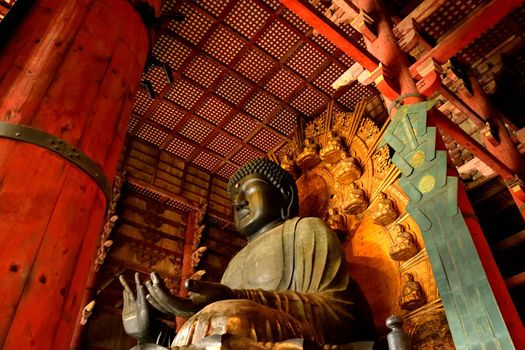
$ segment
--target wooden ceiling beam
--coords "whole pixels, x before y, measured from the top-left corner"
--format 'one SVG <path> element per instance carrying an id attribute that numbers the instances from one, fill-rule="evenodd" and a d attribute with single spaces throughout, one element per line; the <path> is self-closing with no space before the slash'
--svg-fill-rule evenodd
<path id="1" fill-rule="evenodd" d="M 158 251 L 164 253 L 168 257 L 172 256 L 173 257 L 182 257 L 182 245 L 180 251 L 176 251 L 168 249 L 165 246 L 157 244 L 157 242 L 148 241 L 144 239 L 135 238 L 121 231 L 117 231 L 114 237 L 115 241 L 125 242 L 125 244 L 135 244 L 138 246 L 144 246 L 153 247 Z M 127 221 L 126 224 L 130 224 Z"/>
<path id="2" fill-rule="evenodd" d="M 140 264 L 135 263 L 131 261 L 117 257 L 113 255 L 110 255 L 106 262 L 109 265 L 116 267 L 126 267 L 126 269 L 135 271 L 140 273 L 144 275 L 148 275 L 152 272 L 156 272 L 162 274 L 163 277 L 167 277 L 176 280 L 177 280 L 181 277 L 177 274 L 169 273 L 170 272 L 162 271 L 158 270 L 153 267 L 149 268 Z M 128 281 L 131 282 L 133 281 Z"/>
<path id="3" fill-rule="evenodd" d="M 346 35 L 333 23 L 327 18 L 321 15 L 313 6 L 306 2 L 301 0 L 280 0 L 284 5 L 301 18 L 345 53 L 357 62 L 367 70 L 371 72 L 375 70 L 379 64 L 379 61 L 368 51 L 355 42 Z"/>
<path id="4" fill-rule="evenodd" d="M 490 153 L 480 144 L 467 133 L 438 110 L 436 109 L 432 109 L 428 112 L 431 113 L 436 126 L 441 129 L 450 136 L 457 141 L 457 143 L 464 147 L 477 157 L 488 166 L 497 173 L 505 180 L 510 180 L 514 179 L 514 172 L 511 170 L 502 162 L 496 157 Z"/>
<path id="5" fill-rule="evenodd" d="M 168 203 L 171 201 L 180 203 L 195 210 L 200 210 L 201 208 L 199 204 L 192 201 L 178 194 L 170 193 L 155 187 L 154 189 L 152 185 L 140 180 L 136 179 L 128 179 L 127 182 L 140 189 L 157 194 L 157 195 L 164 196 L 168 198 Z M 232 223 L 231 219 L 217 214 L 207 213 L 218 221 L 222 223 Z M 136 192 L 133 188 L 130 189 Z M 220 178 L 219 176 L 216 177 Z"/>
<path id="6" fill-rule="evenodd" d="M 179 243 L 184 243 L 184 239 L 181 238 L 177 236 L 173 236 L 168 234 L 161 231 L 157 228 L 140 224 L 140 223 L 134 221 L 127 218 L 120 218 L 120 224 L 130 226 L 140 231 L 144 230 L 145 231 L 154 232 L 154 233 L 162 238 L 167 239 L 167 240 Z M 126 235 L 118 230 L 117 229 L 117 234 L 120 234 L 122 236 L 126 236 Z"/>
<path id="7" fill-rule="evenodd" d="M 413 77 L 417 78 L 421 78 L 417 70 L 431 58 L 439 64 L 443 64 L 472 42 L 482 34 L 497 23 L 514 9 L 524 3 L 524 0 L 510 0 L 504 1 L 492 0 L 487 4 L 479 7 L 470 13 L 465 20 L 461 21 L 459 27 L 444 35 L 439 39 L 439 43 L 433 48 L 427 52 L 416 62 L 410 68 L 410 72 Z"/>
<path id="8" fill-rule="evenodd" d="M 167 192 L 157 188 L 153 188 L 151 184 L 137 179 L 128 179 L 126 182 L 133 185 L 133 186 L 153 192 L 163 197 L 167 197 L 169 203 L 169 200 L 183 204 L 196 210 L 199 210 L 200 208 L 198 204 L 182 196 L 172 193 Z"/>

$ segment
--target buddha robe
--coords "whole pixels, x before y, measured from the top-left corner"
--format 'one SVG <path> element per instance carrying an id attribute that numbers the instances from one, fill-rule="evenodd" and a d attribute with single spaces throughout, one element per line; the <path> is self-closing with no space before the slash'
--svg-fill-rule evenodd
<path id="1" fill-rule="evenodd" d="M 342 344 L 352 340 L 353 319 L 351 310 L 352 304 L 348 295 L 349 278 L 341 244 L 332 230 L 320 219 L 311 217 L 290 219 L 249 242 L 230 262 L 223 276 L 221 283 L 231 287 L 237 294 L 239 300 L 229 300 L 216 302 L 207 306 L 188 320 L 177 335 L 173 345 L 178 346 L 193 344 L 206 336 L 213 334 L 233 334 L 264 342 L 278 342 L 293 338 L 302 338 L 314 341 L 319 344 Z"/>

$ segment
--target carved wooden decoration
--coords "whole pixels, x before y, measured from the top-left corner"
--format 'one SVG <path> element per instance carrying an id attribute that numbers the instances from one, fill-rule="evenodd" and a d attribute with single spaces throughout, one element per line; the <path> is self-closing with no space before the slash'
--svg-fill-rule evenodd
<path id="1" fill-rule="evenodd" d="M 419 228 L 405 210 L 409 198 L 398 184 L 400 172 L 391 162 L 388 147 L 377 148 L 384 129 L 380 130 L 371 119 L 364 116 L 366 101 L 361 101 L 352 112 L 327 112 L 305 126 L 304 148 L 289 144 L 278 153 L 278 157 L 289 164 L 291 158 L 302 171 L 297 181 L 302 216 L 317 216 L 323 218 L 342 238 L 351 275 L 368 301 L 376 328 L 381 333 L 386 334 L 385 321 L 390 314 L 400 315 L 410 325 L 416 350 L 427 341 L 421 337 L 434 336 L 425 327 L 426 322 L 436 324 L 435 307 L 427 310 L 429 305 L 440 306 L 441 302 Z M 446 321 L 441 332 L 449 334 Z M 304 159 L 316 159 L 316 162 L 307 163 Z"/>
<path id="2" fill-rule="evenodd" d="M 96 258 L 93 267 L 94 272 L 98 272 L 105 260 L 110 248 L 114 242 L 109 238 L 118 219 L 117 212 L 117 208 L 121 195 L 123 185 L 125 181 L 125 173 L 116 176 L 113 183 L 112 190 L 112 198 L 109 204 L 105 223 L 102 232 Z"/>
<path id="3" fill-rule="evenodd" d="M 191 260 L 191 273 L 194 274 L 197 269 L 202 258 L 208 248 L 205 246 L 200 246 L 202 239 L 203 232 L 206 228 L 205 220 L 207 208 L 207 206 L 205 203 L 197 212 L 195 224 L 195 229 L 193 237 L 193 242 Z"/>

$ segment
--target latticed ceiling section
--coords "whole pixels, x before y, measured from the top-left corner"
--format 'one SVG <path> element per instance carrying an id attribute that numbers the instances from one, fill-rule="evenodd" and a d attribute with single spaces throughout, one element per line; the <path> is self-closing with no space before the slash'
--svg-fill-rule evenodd
<path id="1" fill-rule="evenodd" d="M 312 28 L 276 0 L 169 0 L 163 12 L 180 12 L 186 17 L 182 22 L 170 21 L 162 24 L 153 53 L 153 61 L 145 70 L 142 85 L 137 95 L 129 127 L 129 133 L 204 169 L 209 172 L 227 178 L 242 164 L 282 146 L 294 131 L 298 118 L 312 118 L 324 110 L 331 99 L 335 100 L 334 111 L 351 110 L 362 97 L 370 97 L 378 93 L 373 87 L 354 83 L 336 91 L 330 86 L 355 62 L 324 37 L 315 33 Z M 502 75 L 504 55 L 515 52 L 522 44 L 525 6 L 522 6 L 461 51 L 456 56 L 475 69 L 484 88 L 490 95 L 496 91 L 496 80 L 506 82 Z M 487 2 L 486 0 L 448 0 L 420 23 L 422 32 L 432 46 Z M 402 19 L 424 2 L 419 0 L 396 0 L 389 4 Z M 349 24 L 343 24 L 338 27 L 350 39 L 365 47 L 363 37 Z M 311 1 L 322 17 L 331 1 Z M 463 120 L 465 116 L 451 115 L 452 120 Z"/>
<path id="2" fill-rule="evenodd" d="M 129 133 L 219 176 L 227 178 L 241 165 L 280 147 L 294 131 L 298 117 L 310 118 L 322 112 L 336 91 L 330 85 L 355 62 L 320 35 L 315 35 L 309 26 L 277 1 L 267 0 L 202 0 L 198 1 L 169 1 L 163 11 L 184 13 L 185 20 L 181 22 L 171 21 L 163 25 L 153 52 L 154 64 L 147 67 L 143 76 L 143 84 L 137 95 L 129 128 Z M 337 94 L 335 110 L 351 110 L 360 97 L 377 95 L 376 89 L 355 84 Z M 360 35 L 349 25 L 344 25 L 343 30 L 358 41 Z M 324 9 L 324 4 L 318 4 L 319 9 Z"/>

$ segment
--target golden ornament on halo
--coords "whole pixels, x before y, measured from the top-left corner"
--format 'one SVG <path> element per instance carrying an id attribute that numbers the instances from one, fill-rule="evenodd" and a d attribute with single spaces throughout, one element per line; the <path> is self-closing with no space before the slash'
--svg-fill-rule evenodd
<path id="1" fill-rule="evenodd" d="M 310 169 L 316 165 L 320 162 L 319 155 L 317 150 L 319 146 L 312 139 L 306 138 L 304 142 L 304 147 L 302 152 L 297 156 L 296 160 L 296 164 L 300 167 L 304 169 Z"/>
<path id="2" fill-rule="evenodd" d="M 364 212 L 368 206 L 368 202 L 365 197 L 364 191 L 362 189 L 358 188 L 356 183 L 352 182 L 349 185 L 348 191 L 346 195 L 346 199 L 343 205 L 343 211 L 348 214 L 355 215 L 359 214 Z"/>
<path id="3" fill-rule="evenodd" d="M 409 259 L 418 253 L 418 248 L 415 243 L 414 237 L 411 233 L 406 231 L 402 225 L 398 224 L 394 226 L 394 235 L 395 233 L 394 243 L 389 250 L 389 254 L 392 259 L 396 261 L 405 261 Z"/>
<path id="4" fill-rule="evenodd" d="M 356 158 L 349 156 L 344 155 L 342 160 L 339 161 L 334 167 L 332 172 L 334 176 L 335 180 L 341 184 L 350 184 L 361 176 L 362 170 Z"/>
<path id="5" fill-rule="evenodd" d="M 319 155 L 320 155 L 321 160 L 334 164 L 343 158 L 344 152 L 342 142 L 340 137 L 333 131 L 329 130 L 325 137 L 327 137 L 326 144 L 320 151 Z"/>
<path id="6" fill-rule="evenodd" d="M 296 169 L 295 164 L 293 160 L 289 155 L 285 154 L 282 159 L 280 164 L 282 169 L 290 173 L 294 179 L 297 179 L 298 175 Z"/>

